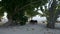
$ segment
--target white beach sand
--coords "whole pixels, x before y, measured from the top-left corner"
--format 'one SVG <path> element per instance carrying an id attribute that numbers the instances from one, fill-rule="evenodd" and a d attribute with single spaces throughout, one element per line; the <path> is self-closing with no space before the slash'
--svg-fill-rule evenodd
<path id="1" fill-rule="evenodd" d="M 4 28 L 5 27 L 0 28 L 0 34 L 60 34 L 60 29 L 52 29 L 46 28 L 46 24 L 33 24 L 35 25 L 29 24 L 27 24 L 23 26 L 15 26 Z M 60 23 L 58 26 L 56 23 L 56 27 L 59 26 L 60 26 Z"/>

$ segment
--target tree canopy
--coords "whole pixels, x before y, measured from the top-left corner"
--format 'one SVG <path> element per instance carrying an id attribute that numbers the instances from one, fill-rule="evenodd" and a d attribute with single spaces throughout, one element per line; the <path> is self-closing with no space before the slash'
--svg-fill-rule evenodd
<path id="1" fill-rule="evenodd" d="M 5 10 L 3 11 L 7 11 L 8 15 L 8 18 L 11 19 L 19 20 L 22 21 L 20 20 L 24 21 L 23 18 L 24 20 L 25 13 L 25 11 L 28 15 L 33 16 L 39 13 L 37 11 L 33 12 L 34 8 L 38 8 L 38 7 L 43 5 L 48 2 L 46 1 L 48 0 L 3 0 L 1 1 L 0 2 L 0 7 L 1 7 Z M 0 10 L 0 12 L 1 12 L 1 11 Z"/>

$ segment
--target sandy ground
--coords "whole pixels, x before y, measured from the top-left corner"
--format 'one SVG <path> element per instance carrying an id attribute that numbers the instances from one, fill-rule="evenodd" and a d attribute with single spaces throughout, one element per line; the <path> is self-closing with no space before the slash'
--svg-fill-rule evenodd
<path id="1" fill-rule="evenodd" d="M 0 28 L 0 34 L 60 34 L 60 29 L 52 29 L 46 28 L 46 24 L 33 24 L 35 25 L 29 24 L 27 24 L 23 26 L 15 26 L 9 27 L 3 28 L 5 27 Z M 60 24 L 58 25 L 56 23 L 56 27 L 59 26 L 60 27 L 59 25 L 60 25 Z"/>

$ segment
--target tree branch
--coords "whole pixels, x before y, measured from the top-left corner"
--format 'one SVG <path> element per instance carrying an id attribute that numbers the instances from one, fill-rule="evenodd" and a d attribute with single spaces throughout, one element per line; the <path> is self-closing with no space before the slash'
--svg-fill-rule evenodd
<path id="1" fill-rule="evenodd" d="M 32 2 L 26 5 L 19 9 L 18 8 L 19 11 L 23 9 L 25 9 L 25 7 L 26 7 L 32 4 L 32 3 L 36 3 L 41 1 L 34 1 L 36 2 Z"/>

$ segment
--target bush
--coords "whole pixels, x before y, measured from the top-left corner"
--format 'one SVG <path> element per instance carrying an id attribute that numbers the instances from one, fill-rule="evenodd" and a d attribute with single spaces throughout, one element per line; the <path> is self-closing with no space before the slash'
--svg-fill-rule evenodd
<path id="1" fill-rule="evenodd" d="M 28 20 L 28 17 L 24 16 L 23 17 L 23 18 L 20 23 L 20 25 L 25 25 Z"/>
<path id="2" fill-rule="evenodd" d="M 25 22 L 20 22 L 20 25 L 25 25 L 27 23 Z"/>

